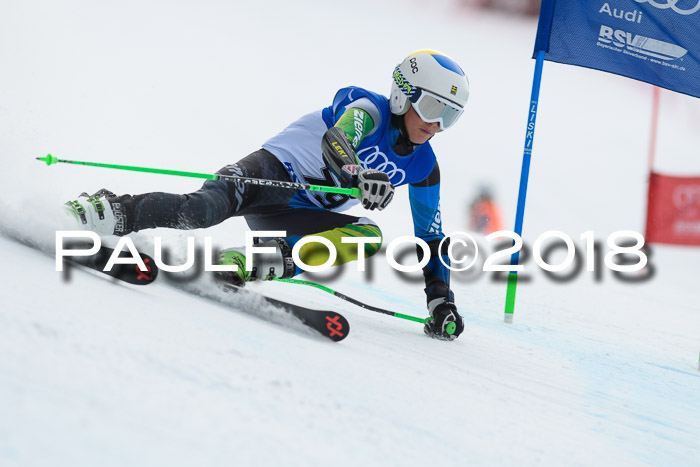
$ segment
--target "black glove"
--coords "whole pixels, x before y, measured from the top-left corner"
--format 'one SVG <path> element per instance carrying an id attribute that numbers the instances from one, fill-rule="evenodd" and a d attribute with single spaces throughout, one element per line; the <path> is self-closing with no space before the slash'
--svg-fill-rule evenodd
<path id="1" fill-rule="evenodd" d="M 446 298 L 438 298 L 431 301 L 428 306 L 432 319 L 429 318 L 425 323 L 424 332 L 428 335 L 435 338 L 446 340 L 454 340 L 464 331 L 464 322 L 454 303 Z"/>
<path id="2" fill-rule="evenodd" d="M 361 201 L 364 208 L 370 210 L 378 209 L 382 210 L 392 201 L 394 194 L 394 187 L 391 183 L 387 174 L 381 171 L 373 169 L 365 169 L 359 171 L 358 178 L 358 185 L 361 191 Z"/>
<path id="3" fill-rule="evenodd" d="M 337 127 L 331 127 L 324 135 L 322 139 L 322 156 L 324 161 L 333 174 L 340 178 L 341 187 L 353 187 L 356 180 L 357 170 L 349 173 L 344 172 L 344 167 L 354 167 L 358 163 L 354 148 L 344 131 Z M 356 168 L 361 170 L 360 165 Z"/>

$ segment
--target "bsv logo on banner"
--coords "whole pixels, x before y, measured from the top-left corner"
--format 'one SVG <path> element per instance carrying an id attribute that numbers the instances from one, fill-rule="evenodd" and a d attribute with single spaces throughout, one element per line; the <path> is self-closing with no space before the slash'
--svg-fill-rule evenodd
<path id="1" fill-rule="evenodd" d="M 623 30 L 613 28 L 605 25 L 601 25 L 598 40 L 602 43 L 611 44 L 616 47 L 623 47 L 630 51 L 664 60 L 675 60 L 684 56 L 688 52 L 684 48 L 674 44 L 627 32 Z"/>
<path id="2" fill-rule="evenodd" d="M 675 12 L 681 15 L 690 15 L 700 11 L 700 0 L 668 0 L 664 1 L 646 0 L 633 0 L 637 3 L 649 3 L 650 6 L 660 9 L 671 9 Z M 688 6 L 693 3 L 695 1 L 695 6 L 691 8 L 685 8 L 677 5 L 680 3 L 684 6 Z"/>
<path id="3" fill-rule="evenodd" d="M 380 152 L 378 146 L 374 146 L 372 147 L 366 148 L 358 152 L 357 155 L 362 167 L 366 169 L 371 168 L 385 172 L 394 185 L 400 185 L 404 180 L 406 175 L 404 170 L 398 168 L 395 163 L 391 162 L 384 153 Z M 382 161 L 377 165 L 373 165 L 378 159 Z M 401 178 L 397 180 L 393 180 L 397 174 Z M 373 152 L 365 156 L 368 152 L 373 150 Z"/>

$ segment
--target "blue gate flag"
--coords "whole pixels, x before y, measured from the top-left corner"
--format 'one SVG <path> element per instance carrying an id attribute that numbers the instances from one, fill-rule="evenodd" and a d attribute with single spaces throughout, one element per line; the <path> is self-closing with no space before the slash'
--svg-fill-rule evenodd
<path id="1" fill-rule="evenodd" d="M 542 0 L 533 59 L 539 51 L 545 51 L 545 60 L 595 69 L 629 77 L 677 92 L 700 98 L 700 0 Z"/>

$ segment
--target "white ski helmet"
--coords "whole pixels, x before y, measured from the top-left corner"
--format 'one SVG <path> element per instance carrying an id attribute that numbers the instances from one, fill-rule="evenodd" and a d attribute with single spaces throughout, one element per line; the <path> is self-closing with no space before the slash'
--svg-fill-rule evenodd
<path id="1" fill-rule="evenodd" d="M 451 58 L 434 50 L 419 50 L 406 57 L 394 70 L 390 99 L 391 112 L 398 115 L 402 115 L 408 112 L 410 104 L 418 114 L 420 118 L 427 122 L 440 122 L 440 130 L 445 130 L 453 125 L 461 115 L 468 99 L 469 85 L 466 75 L 460 66 Z"/>

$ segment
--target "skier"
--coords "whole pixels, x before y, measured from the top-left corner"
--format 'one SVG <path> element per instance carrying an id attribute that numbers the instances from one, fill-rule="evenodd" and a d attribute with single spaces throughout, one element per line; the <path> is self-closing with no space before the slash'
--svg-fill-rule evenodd
<path id="1" fill-rule="evenodd" d="M 420 50 L 406 57 L 394 70 L 390 98 L 359 87 L 347 87 L 339 90 L 330 106 L 303 116 L 263 144 L 261 149 L 220 170 L 219 174 L 330 186 L 360 187 L 362 206 L 368 210 L 383 210 L 391 202 L 396 186 L 407 185 L 416 236 L 426 241 L 432 256 L 423 271 L 428 310 L 434 319 L 426 322 L 424 332 L 432 337 L 451 340 L 460 335 L 464 326 L 449 286 L 449 270 L 440 260 L 450 263 L 446 255 L 447 241 L 438 252 L 443 237 L 439 205 L 440 187 L 440 170 L 429 140 L 437 133 L 453 126 L 462 113 L 468 97 L 468 81 L 464 72 L 454 60 L 436 50 Z M 381 230 L 371 219 L 340 213 L 359 202 L 346 195 L 294 190 L 232 182 L 207 180 L 198 191 L 188 194 L 151 193 L 118 196 L 104 189 L 90 196 L 84 193 L 75 201 L 66 203 L 68 210 L 76 216 L 83 227 L 104 235 L 124 235 L 144 229 L 160 227 L 183 229 L 203 228 L 218 224 L 233 216 L 243 216 L 251 230 L 284 230 L 288 236 L 262 242 L 259 247 L 274 247 L 275 254 L 254 254 L 247 272 L 245 248 L 231 248 L 220 252 L 220 264 L 238 265 L 238 272 L 228 273 L 228 279 L 241 286 L 250 281 L 292 277 L 304 271 L 292 261 L 291 249 L 304 236 L 314 235 L 326 238 L 334 244 L 338 253 L 334 266 L 358 259 L 358 244 L 341 242 L 342 237 L 373 237 L 364 247 L 364 257 L 373 255 L 381 247 Z M 299 250 L 300 259 L 307 265 L 325 264 L 329 250 L 308 243 Z M 450 335 L 446 330 L 449 324 L 455 330 Z M 418 248 L 419 261 L 424 253 Z"/>

